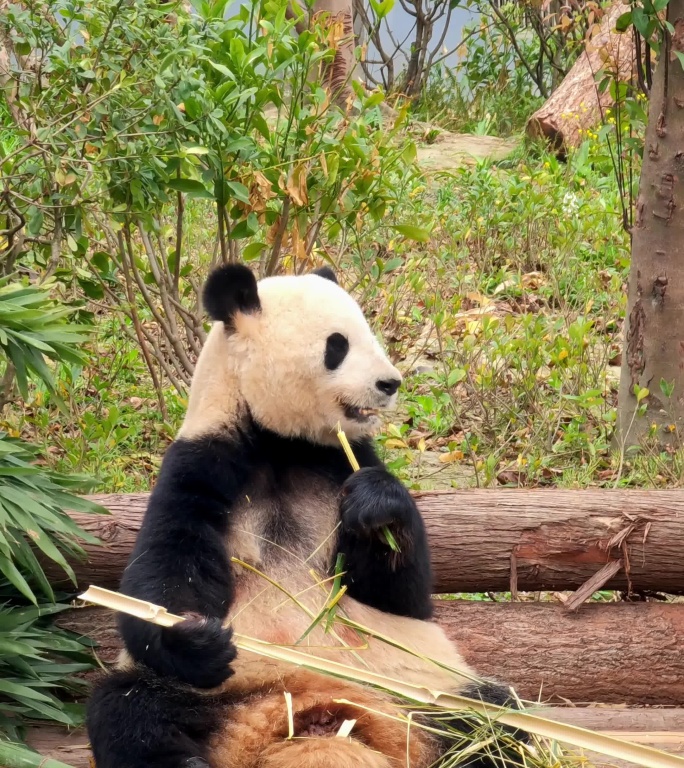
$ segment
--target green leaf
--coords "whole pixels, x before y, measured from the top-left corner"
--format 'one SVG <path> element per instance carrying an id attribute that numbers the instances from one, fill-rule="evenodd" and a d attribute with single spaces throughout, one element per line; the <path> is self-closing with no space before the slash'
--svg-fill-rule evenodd
<path id="1" fill-rule="evenodd" d="M 209 154 L 210 150 L 206 147 L 195 145 L 187 145 L 182 148 L 183 153 L 187 155 L 193 155 L 200 156 Z"/>
<path id="2" fill-rule="evenodd" d="M 631 10 L 619 16 L 616 22 L 616 31 L 620 33 L 624 32 L 632 26 L 633 20 L 632 12 Z"/>
<path id="3" fill-rule="evenodd" d="M 248 204 L 250 203 L 249 192 L 246 186 L 238 182 L 226 181 L 225 184 L 226 188 L 231 192 L 233 197 L 241 202 Z"/>
<path id="4" fill-rule="evenodd" d="M 383 0 L 382 2 L 378 2 L 378 0 L 370 0 L 370 3 L 377 18 L 380 20 L 386 17 L 390 12 L 394 6 L 394 0 Z"/>
<path id="5" fill-rule="evenodd" d="M 381 91 L 377 91 L 371 94 L 366 100 L 364 105 L 366 109 L 370 109 L 378 105 L 384 101 L 384 95 Z"/>
<path id="6" fill-rule="evenodd" d="M 461 381 L 466 378 L 466 371 L 460 368 L 456 368 L 449 372 L 447 379 L 447 386 L 452 387 Z"/>
<path id="7" fill-rule="evenodd" d="M 644 37 L 648 37 L 648 33 L 649 19 L 642 7 L 635 5 L 632 10 L 632 17 L 634 25 L 638 32 Z"/>
<path id="8" fill-rule="evenodd" d="M 401 225 L 394 225 L 392 228 L 405 237 L 418 242 L 428 242 L 430 238 L 430 231 L 424 228 L 412 225 L 403 224 Z"/>
<path id="9" fill-rule="evenodd" d="M 4 693 L 10 696 L 21 696 L 26 699 L 31 699 L 47 703 L 51 703 L 51 698 L 21 683 L 10 680 L 6 678 L 0 678 L 0 692 Z"/>
<path id="10" fill-rule="evenodd" d="M 412 164 L 416 160 L 417 154 L 417 149 L 415 143 L 412 141 L 408 142 L 402 153 L 402 158 L 404 162 L 408 165 Z"/>
<path id="11" fill-rule="evenodd" d="M 242 257 L 244 261 L 249 262 L 259 258 L 266 248 L 266 243 L 260 242 L 253 242 L 245 247 L 242 252 Z"/>
<path id="12" fill-rule="evenodd" d="M 14 564 L 14 563 L 0 555 L 0 570 L 14 587 L 32 603 L 37 605 L 37 601 L 34 594 L 26 580 Z"/>
<path id="13" fill-rule="evenodd" d="M 191 197 L 198 198 L 214 199 L 213 193 L 206 189 L 202 183 L 196 180 L 188 179 L 172 179 L 167 182 L 167 186 L 171 189 L 184 193 Z"/>
<path id="14" fill-rule="evenodd" d="M 47 758 L 20 744 L 6 741 L 0 741 L 0 765 L 6 766 L 6 768 L 72 768 L 69 766 L 59 761 Z"/>
<path id="15" fill-rule="evenodd" d="M 265 140 L 269 141 L 271 138 L 271 132 L 265 119 L 262 114 L 256 113 L 252 117 L 252 123 L 256 129 Z"/>
<path id="16" fill-rule="evenodd" d="M 645 399 L 645 398 L 649 396 L 650 392 L 649 388 L 643 387 L 645 388 L 639 388 L 638 385 L 635 385 L 635 395 L 638 403 Z"/>
<path id="17" fill-rule="evenodd" d="M 675 386 L 674 380 L 669 382 L 663 378 L 661 378 L 659 383 L 660 389 L 663 395 L 667 398 L 673 397 L 672 396 Z"/>
<path id="18" fill-rule="evenodd" d="M 384 275 L 402 266 L 404 262 L 403 257 L 393 257 L 385 262 L 382 270 Z"/>
<path id="19" fill-rule="evenodd" d="M 258 231 L 258 220 L 256 214 L 250 213 L 246 220 L 241 221 L 236 224 L 231 231 L 230 236 L 231 239 L 241 239 L 252 236 Z"/>

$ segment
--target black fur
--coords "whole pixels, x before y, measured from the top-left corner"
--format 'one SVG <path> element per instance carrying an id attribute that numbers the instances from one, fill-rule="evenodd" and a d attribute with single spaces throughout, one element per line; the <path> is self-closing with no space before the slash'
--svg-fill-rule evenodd
<path id="1" fill-rule="evenodd" d="M 337 278 L 334 272 L 329 266 L 324 266 L 313 270 L 314 271 L 311 273 L 319 276 L 338 284 Z"/>
<path id="2" fill-rule="evenodd" d="M 431 590 L 432 578 L 427 540 L 423 521 L 412 497 L 399 480 L 388 472 L 377 459 L 374 463 L 350 476 L 343 486 L 341 506 L 342 526 L 339 542 L 339 551 L 344 554 L 344 564 L 348 594 L 357 600 L 386 612 L 418 619 L 429 619 L 432 614 Z M 389 528 L 399 547 L 399 553 L 392 550 L 384 538 L 381 530 L 385 525 Z"/>
<path id="3" fill-rule="evenodd" d="M 240 264 L 227 264 L 215 269 L 209 276 L 203 291 L 203 305 L 207 313 L 212 320 L 224 322 L 227 326 L 231 326 L 236 312 L 251 313 L 258 312 L 261 307 L 258 295 L 256 278 L 249 268 Z"/>
<path id="4" fill-rule="evenodd" d="M 349 350 L 349 342 L 346 337 L 339 333 L 333 333 L 326 339 L 326 348 L 324 358 L 324 363 L 327 370 L 332 371 L 337 369 L 346 357 Z"/>
<path id="5" fill-rule="evenodd" d="M 220 723 L 222 711 L 221 703 L 214 697 L 201 695 L 172 681 L 161 678 L 150 671 L 141 669 L 134 672 L 115 672 L 108 675 L 95 689 L 89 703 L 86 724 L 97 768 L 166 768 L 170 766 L 188 768 L 208 768 L 207 742 Z"/>
<path id="6" fill-rule="evenodd" d="M 120 630 L 127 649 L 135 660 L 145 664 L 160 675 L 174 677 L 183 682 L 201 688 L 216 687 L 231 675 L 229 664 L 235 656 L 230 630 L 220 628 L 233 598 L 232 574 L 224 542 L 230 528 L 230 508 L 243 486 L 252 463 L 249 439 L 238 437 L 232 440 L 213 438 L 194 441 L 178 440 L 168 449 L 130 560 L 122 579 L 121 592 L 164 606 L 172 613 L 196 614 L 197 620 L 170 628 L 163 628 L 126 615 L 120 617 Z"/>

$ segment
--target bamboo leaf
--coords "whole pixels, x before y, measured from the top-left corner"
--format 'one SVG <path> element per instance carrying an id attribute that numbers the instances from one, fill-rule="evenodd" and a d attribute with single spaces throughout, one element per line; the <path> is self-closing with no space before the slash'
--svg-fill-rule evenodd
<path id="1" fill-rule="evenodd" d="M 20 744 L 4 741 L 0 741 L 0 764 L 6 768 L 71 768 L 73 767 L 59 761 L 47 758 Z"/>

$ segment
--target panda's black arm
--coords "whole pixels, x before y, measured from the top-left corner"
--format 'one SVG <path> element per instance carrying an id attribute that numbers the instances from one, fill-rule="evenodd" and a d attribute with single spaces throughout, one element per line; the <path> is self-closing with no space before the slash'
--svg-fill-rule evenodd
<path id="1" fill-rule="evenodd" d="M 177 440 L 166 452 L 157 484 L 152 494 L 135 547 L 122 579 L 121 590 L 125 594 L 161 605 L 172 613 L 190 615 L 189 620 L 172 628 L 163 628 L 126 615 L 119 617 L 120 629 L 126 648 L 133 658 L 164 676 L 173 677 L 199 688 L 210 688 L 218 685 L 231 675 L 229 665 L 235 655 L 230 630 L 221 626 L 233 599 L 233 580 L 226 543 L 231 521 L 230 510 L 248 475 L 248 447 L 239 439 L 204 438 L 200 440 Z"/>
<path id="2" fill-rule="evenodd" d="M 418 619 L 428 619 L 432 614 L 432 577 L 428 544 L 423 520 L 411 495 L 399 480 L 389 472 L 376 454 L 369 440 L 353 447 L 361 469 L 349 477 L 343 485 L 340 508 L 341 516 L 341 530 L 338 542 L 338 554 L 344 554 L 344 581 L 349 595 L 360 602 L 386 612 Z M 400 551 L 396 552 L 389 546 L 381 531 L 387 525 L 396 539 Z"/>

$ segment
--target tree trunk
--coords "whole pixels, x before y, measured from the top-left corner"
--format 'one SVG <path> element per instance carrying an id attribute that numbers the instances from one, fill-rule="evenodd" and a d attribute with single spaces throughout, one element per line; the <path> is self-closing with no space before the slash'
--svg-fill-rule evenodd
<path id="1" fill-rule="evenodd" d="M 684 55 L 684 0 L 672 0 L 667 7 L 668 20 L 674 27 L 674 35 L 666 34 L 650 95 L 649 114 L 639 192 L 632 238 L 632 254 L 623 358 L 619 395 L 619 426 L 622 445 L 635 444 L 656 425 L 656 435 L 661 441 L 681 443 L 684 425 L 684 260 L 684 70 L 676 54 Z M 649 389 L 650 394 L 641 401 L 646 411 L 642 414 L 637 414 L 637 398 L 634 393 L 636 386 Z"/>
<path id="2" fill-rule="evenodd" d="M 327 74 L 327 85 L 330 90 L 331 98 L 343 106 L 352 93 L 351 81 L 357 74 L 357 66 L 354 53 L 356 45 L 356 34 L 354 26 L 354 14 L 352 4 L 353 0 L 316 0 L 313 7 L 313 14 L 328 14 L 330 23 L 335 25 L 331 40 L 331 47 L 336 48 L 336 54 Z M 308 28 L 309 21 L 308 8 L 302 0 L 297 0 L 297 7 L 304 16 L 294 26 L 299 35 Z M 292 6 L 288 5 L 285 16 L 290 19 L 296 19 L 297 15 Z"/>
<path id="3" fill-rule="evenodd" d="M 604 490 L 489 490 L 426 492 L 416 494 L 416 500 L 426 522 L 434 567 L 436 592 L 576 590 L 610 561 L 622 559 L 630 573 L 623 568 L 604 585 L 606 589 L 656 590 L 684 595 L 684 491 Z M 148 494 L 97 496 L 93 498 L 112 512 L 111 516 L 73 514 L 77 523 L 103 541 L 103 546 L 86 546 L 87 562 L 73 562 L 79 586 L 84 588 L 91 584 L 116 589 L 141 523 Z M 62 570 L 46 562 L 47 573 L 55 586 L 69 588 Z"/>
<path id="4" fill-rule="evenodd" d="M 684 604 L 640 603 L 588 604 L 577 614 L 569 614 L 560 606 L 548 603 L 502 603 L 436 600 L 435 618 L 457 644 L 465 658 L 481 675 L 497 678 L 512 685 L 520 697 L 526 700 L 580 705 L 591 702 L 684 706 Z M 101 662 L 115 662 L 121 646 L 113 611 L 87 606 L 58 615 L 57 625 L 81 635 L 87 635 L 98 643 L 97 654 Z"/>
<path id="5" fill-rule="evenodd" d="M 559 153 L 564 154 L 569 148 L 576 147 L 587 137 L 582 133 L 601 122 L 601 114 L 614 104 L 609 88 L 599 95 L 595 77 L 599 70 L 609 68 L 623 81 L 631 78 L 634 68 L 635 54 L 632 34 L 620 34 L 615 31 L 615 24 L 620 15 L 628 11 L 630 6 L 618 0 L 608 10 L 600 21 L 600 31 L 586 45 L 584 50 L 559 86 L 540 109 L 529 118 L 526 131 L 533 137 L 545 137 Z"/>
<path id="6" fill-rule="evenodd" d="M 354 32 L 352 0 L 316 0 L 314 7 L 314 13 L 328 13 L 332 22 L 338 27 L 335 41 L 336 53 L 328 73 L 329 85 L 331 96 L 338 104 L 345 106 L 348 100 L 353 97 L 351 82 L 357 73 L 356 68 L 355 49 L 356 45 Z"/>

